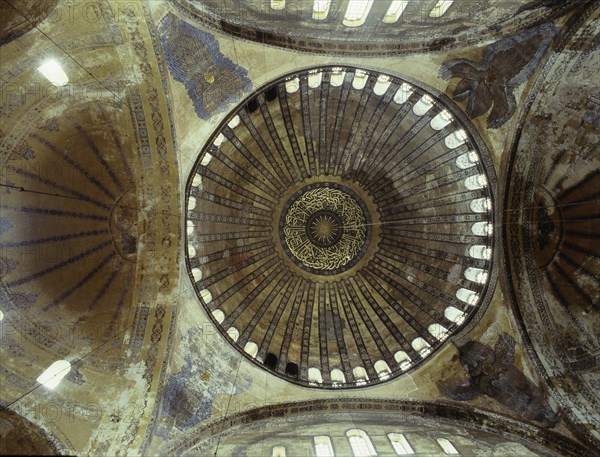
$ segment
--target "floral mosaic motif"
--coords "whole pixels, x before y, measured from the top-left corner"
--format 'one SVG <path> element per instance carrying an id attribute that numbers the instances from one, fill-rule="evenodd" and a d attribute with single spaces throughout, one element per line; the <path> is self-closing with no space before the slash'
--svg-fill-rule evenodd
<path id="1" fill-rule="evenodd" d="M 252 90 L 252 84 L 247 75 L 247 70 L 237 65 L 223 55 L 218 42 L 211 34 L 197 29 L 191 25 L 170 14 L 165 17 L 161 25 L 161 40 L 165 50 L 166 58 L 169 69 L 174 79 L 184 84 L 188 94 L 193 103 L 196 114 L 202 119 L 206 119 L 217 113 L 224 112 L 231 104 L 239 101 L 244 94 Z"/>
<path id="2" fill-rule="evenodd" d="M 538 65 L 553 39 L 560 29 L 551 24 L 543 25 L 529 29 L 515 36 L 503 39 L 487 47 L 480 62 L 476 62 L 465 59 L 455 59 L 444 62 L 440 70 L 440 76 L 445 79 L 457 78 L 461 79 L 454 91 L 453 96 L 454 100 L 459 101 L 467 99 L 467 114 L 472 118 L 476 118 L 490 111 L 487 121 L 488 128 L 499 128 L 512 117 L 516 109 L 514 90 L 529 79 Z"/>
<path id="3" fill-rule="evenodd" d="M 454 385 L 439 381 L 438 386 L 443 393 L 452 399 L 460 401 L 468 401 L 483 395 L 489 396 L 525 419 L 537 421 L 545 427 L 555 427 L 560 420 L 559 415 L 554 412 L 547 402 L 544 392 L 523 374 L 519 369 L 514 366 L 515 348 L 515 340 L 509 335 L 504 332 L 498 339 L 493 349 L 487 345 L 474 341 L 470 341 L 458 348 L 460 362 L 469 377 L 468 384 Z"/>

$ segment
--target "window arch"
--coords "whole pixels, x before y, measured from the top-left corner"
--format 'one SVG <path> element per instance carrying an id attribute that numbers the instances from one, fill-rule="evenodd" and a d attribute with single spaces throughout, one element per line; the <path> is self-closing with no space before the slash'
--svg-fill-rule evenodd
<path id="1" fill-rule="evenodd" d="M 406 83 L 402 83 L 402 84 L 397 90 L 395 95 L 394 96 L 394 102 L 398 104 L 402 104 L 405 103 L 413 92 L 414 91 L 413 87 Z"/>
<path id="2" fill-rule="evenodd" d="M 336 368 L 332 370 L 330 374 L 333 385 L 335 387 L 346 383 L 345 375 L 344 374 L 341 370 Z"/>
<path id="3" fill-rule="evenodd" d="M 255 358 L 257 354 L 259 349 L 256 343 L 250 341 L 248 342 L 247 342 L 244 348 L 244 351 L 252 357 Z"/>
<path id="4" fill-rule="evenodd" d="M 450 455 L 458 455 L 459 453 L 458 451 L 448 439 L 444 438 L 437 438 L 437 441 L 440 446 L 443 450 L 445 454 Z"/>
<path id="5" fill-rule="evenodd" d="M 411 344 L 414 349 L 418 352 L 421 357 L 425 357 L 432 351 L 431 347 L 428 342 L 421 337 L 418 337 L 413 340 Z"/>
<path id="6" fill-rule="evenodd" d="M 452 306 L 446 308 L 444 314 L 447 319 L 459 325 L 465 320 L 466 314 L 462 311 Z"/>
<path id="7" fill-rule="evenodd" d="M 238 330 L 234 327 L 230 327 L 227 331 L 228 336 L 234 341 L 237 341 L 240 335 Z"/>
<path id="8" fill-rule="evenodd" d="M 449 331 L 445 327 L 438 323 L 432 323 L 428 328 L 429 333 L 435 338 L 440 341 L 441 341 L 445 340 L 448 336 Z"/>
<path id="9" fill-rule="evenodd" d="M 393 0 L 388 9 L 383 19 L 383 23 L 393 23 L 397 22 L 397 21 L 404 11 L 406 7 L 410 0 Z"/>
<path id="10" fill-rule="evenodd" d="M 344 25 L 350 27 L 356 27 L 362 25 L 365 21 L 368 15 L 370 9 L 373 3 L 373 0 L 350 0 L 347 7 L 343 22 Z"/>
<path id="11" fill-rule="evenodd" d="M 348 438 L 353 452 L 354 457 L 365 457 L 376 456 L 377 453 L 370 439 L 367 434 L 364 430 L 356 429 L 352 429 L 345 432 Z"/>
<path id="12" fill-rule="evenodd" d="M 285 446 L 274 446 L 272 450 L 272 456 L 270 457 L 286 457 L 287 455 Z"/>
<path id="13" fill-rule="evenodd" d="M 312 15 L 313 19 L 318 20 L 322 20 L 326 19 L 331 5 L 331 0 L 315 0 L 313 4 L 313 11 Z"/>
<path id="14" fill-rule="evenodd" d="M 323 381 L 321 372 L 318 368 L 312 367 L 311 366 L 308 370 L 308 380 L 310 384 L 321 384 Z"/>
<path id="15" fill-rule="evenodd" d="M 391 374 L 391 370 L 387 363 L 383 360 L 379 360 L 375 362 L 374 367 L 378 375 L 381 380 L 384 380 L 389 378 Z"/>
<path id="16" fill-rule="evenodd" d="M 219 309 L 217 309 L 212 312 L 213 317 L 217 320 L 218 323 L 222 323 L 224 321 L 225 317 L 225 315 L 223 311 Z"/>
<path id="17" fill-rule="evenodd" d="M 324 436 L 317 436 L 313 437 L 315 449 L 315 453 L 317 457 L 335 457 L 330 437 L 322 435 Z"/>
<path id="18" fill-rule="evenodd" d="M 460 300 L 470 305 L 475 305 L 479 297 L 479 295 L 475 292 L 468 289 L 463 288 L 459 288 L 456 293 L 456 297 Z"/>
<path id="19" fill-rule="evenodd" d="M 377 95 L 381 96 L 382 95 L 386 92 L 391 84 L 390 78 L 388 76 L 384 75 L 379 75 L 373 88 L 373 92 Z"/>
<path id="20" fill-rule="evenodd" d="M 414 451 L 403 434 L 395 433 L 390 433 L 387 435 L 397 455 L 409 455 L 414 454 Z"/>
<path id="21" fill-rule="evenodd" d="M 357 385 L 365 385 L 369 379 L 366 371 L 363 366 L 358 366 L 353 369 L 353 374 Z"/>
<path id="22" fill-rule="evenodd" d="M 418 116 L 422 116 L 425 114 L 433 107 L 434 103 L 433 99 L 427 95 L 423 95 L 419 101 L 413 106 L 413 113 Z"/>
<path id="23" fill-rule="evenodd" d="M 398 363 L 401 370 L 405 371 L 409 369 L 411 365 L 411 360 L 407 353 L 403 351 L 397 351 L 394 355 L 394 357 L 397 363 Z"/>

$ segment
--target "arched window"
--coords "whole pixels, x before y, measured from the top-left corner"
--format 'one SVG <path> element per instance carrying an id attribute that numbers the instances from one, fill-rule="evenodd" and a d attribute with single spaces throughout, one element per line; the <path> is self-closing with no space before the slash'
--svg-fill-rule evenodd
<path id="1" fill-rule="evenodd" d="M 300 78 L 296 77 L 285 82 L 286 92 L 290 93 L 294 93 L 299 90 L 300 85 L 299 83 L 299 79 Z"/>
<path id="2" fill-rule="evenodd" d="M 201 164 L 203 166 L 207 166 L 210 162 L 212 159 L 212 155 L 208 153 L 206 153 L 202 159 Z M 215 141 L 214 143 L 216 147 L 221 144 L 225 138 L 223 134 L 219 134 L 219 135 Z M 219 143 L 217 146 L 217 141 Z"/>
<path id="3" fill-rule="evenodd" d="M 390 5 L 383 19 L 383 23 L 395 23 L 403 13 L 406 7 L 410 0 L 394 0 Z"/>
<path id="4" fill-rule="evenodd" d="M 471 232 L 475 235 L 482 236 L 491 236 L 493 233 L 493 226 L 491 223 L 487 222 L 477 222 L 473 224 L 471 228 Z"/>
<path id="5" fill-rule="evenodd" d="M 192 244 L 188 243 L 188 255 L 190 259 L 192 259 L 196 257 L 196 250 L 194 246 Z"/>
<path id="6" fill-rule="evenodd" d="M 353 88 L 357 90 L 362 90 L 365 86 L 368 78 L 368 74 L 365 71 L 358 69 L 355 72 L 352 84 Z"/>
<path id="7" fill-rule="evenodd" d="M 487 187 L 487 179 L 485 175 L 481 174 L 471 176 L 467 177 L 464 182 L 466 188 L 470 190 L 475 190 Z"/>
<path id="8" fill-rule="evenodd" d="M 444 314 L 447 319 L 459 325 L 463 322 L 464 322 L 466 316 L 465 313 L 458 309 L 452 306 L 446 308 Z"/>
<path id="9" fill-rule="evenodd" d="M 358 366 L 353 369 L 353 373 L 356 383 L 356 385 L 365 385 L 369 379 L 366 371 L 362 366 Z"/>
<path id="10" fill-rule="evenodd" d="M 479 296 L 476 292 L 463 288 L 459 288 L 456 293 L 456 297 L 460 300 L 470 305 L 474 305 L 476 304 L 479 297 Z"/>
<path id="11" fill-rule="evenodd" d="M 379 75 L 374 86 L 373 91 L 375 94 L 380 96 L 384 94 L 388 89 L 391 83 L 391 82 L 388 76 L 384 75 Z"/>
<path id="12" fill-rule="evenodd" d="M 213 317 L 216 319 L 218 323 L 222 323 L 225 318 L 225 315 L 223 311 L 219 309 L 217 309 L 212 312 Z"/>
<path id="13" fill-rule="evenodd" d="M 431 351 L 431 347 L 427 341 L 420 337 L 418 337 L 413 340 L 411 344 L 413 348 L 416 352 L 418 352 L 421 357 L 426 357 Z"/>
<path id="14" fill-rule="evenodd" d="M 395 433 L 390 433 L 387 435 L 397 455 L 409 455 L 414 454 L 414 451 L 403 434 Z"/>
<path id="15" fill-rule="evenodd" d="M 365 457 L 376 456 L 377 453 L 370 439 L 367 434 L 363 430 L 357 429 L 352 429 L 345 432 L 348 438 L 353 452 L 354 457 Z"/>
<path id="16" fill-rule="evenodd" d="M 191 195 L 188 199 L 188 211 L 194 210 L 196 206 L 196 198 L 192 196 Z"/>
<path id="17" fill-rule="evenodd" d="M 244 348 L 244 351 L 252 357 L 255 358 L 257 354 L 259 349 L 256 343 L 250 341 L 248 342 L 247 342 Z"/>
<path id="18" fill-rule="evenodd" d="M 192 270 L 192 274 L 195 281 L 200 281 L 202 278 L 202 271 L 198 268 L 193 268 Z"/>
<path id="19" fill-rule="evenodd" d="M 227 331 L 228 336 L 234 341 L 234 342 L 238 340 L 239 336 L 240 335 L 238 330 L 234 327 L 230 327 Z"/>
<path id="20" fill-rule="evenodd" d="M 479 158 L 476 152 L 470 151 L 461 155 L 456 159 L 456 165 L 461 169 L 466 169 L 474 166 L 479 162 Z"/>
<path id="21" fill-rule="evenodd" d="M 270 4 L 272 9 L 275 10 L 283 10 L 285 7 L 285 0 L 271 0 Z"/>
<path id="22" fill-rule="evenodd" d="M 429 16 L 433 18 L 437 18 L 440 17 L 445 14 L 448 9 L 452 4 L 454 0 L 439 0 L 434 6 L 432 10 L 430 12 Z"/>
<path id="23" fill-rule="evenodd" d="M 452 122 L 453 118 L 451 114 L 446 110 L 443 110 L 435 116 L 431 121 L 430 124 L 432 128 L 437 131 L 441 130 L 445 127 Z"/>
<path id="24" fill-rule="evenodd" d="M 465 269 L 464 277 L 470 281 L 482 284 L 486 284 L 488 277 L 488 273 L 482 269 L 473 267 L 469 267 Z"/>
<path id="25" fill-rule="evenodd" d="M 315 0 L 313 4 L 313 9 L 312 18 L 315 20 L 322 20 L 326 19 L 331 5 L 331 0 Z"/>
<path id="26" fill-rule="evenodd" d="M 471 201 L 469 206 L 471 211 L 475 213 L 484 213 L 490 211 L 492 208 L 492 203 L 490 198 L 478 198 Z"/>
<path id="27" fill-rule="evenodd" d="M 37 382 L 41 384 L 50 389 L 54 389 L 61 381 L 71 370 L 71 365 L 69 361 L 63 360 L 58 360 L 53 363 L 37 378 Z"/>
<path id="28" fill-rule="evenodd" d="M 272 457 L 286 457 L 286 448 L 283 446 L 274 446 L 272 450 Z"/>
<path id="29" fill-rule="evenodd" d="M 315 449 L 315 453 L 317 457 L 335 457 L 332 445 L 331 440 L 328 436 L 317 436 L 313 438 L 314 442 Z"/>
<path id="30" fill-rule="evenodd" d="M 459 453 L 458 451 L 447 438 L 437 438 L 437 441 L 440 446 L 443 450 L 445 454 L 450 455 L 458 455 Z"/>
<path id="31" fill-rule="evenodd" d="M 380 379 L 384 380 L 389 378 L 391 374 L 391 370 L 386 362 L 382 360 L 379 360 L 375 362 L 374 367 Z"/>
<path id="32" fill-rule="evenodd" d="M 394 357 L 397 363 L 398 363 L 401 370 L 405 371 L 410 368 L 412 362 L 410 358 L 406 352 L 402 351 L 397 351 L 394 355 Z"/>
<path id="33" fill-rule="evenodd" d="M 194 229 L 195 227 L 193 221 L 189 220 L 187 220 L 187 235 L 191 235 L 194 233 Z"/>
<path id="34" fill-rule="evenodd" d="M 336 368 L 332 370 L 330 374 L 333 386 L 335 387 L 346 383 L 345 375 L 344 374 L 341 370 Z"/>
<path id="35" fill-rule="evenodd" d="M 414 91 L 413 87 L 406 83 L 403 83 L 398 89 L 395 95 L 394 96 L 394 102 L 398 104 L 402 104 L 405 103 L 413 92 Z"/>
<path id="36" fill-rule="evenodd" d="M 344 80 L 345 76 L 345 71 L 338 67 L 332 69 L 330 77 L 330 82 L 331 86 L 336 87 L 337 87 L 341 86 Z"/>
<path id="37" fill-rule="evenodd" d="M 370 9 L 373 3 L 373 0 L 350 0 L 347 7 L 343 22 L 344 26 L 355 27 L 362 25 L 365 21 L 368 15 Z"/>
<path id="38" fill-rule="evenodd" d="M 445 145 L 450 149 L 454 149 L 459 146 L 465 143 L 468 137 L 465 131 L 461 129 L 454 132 L 449 135 L 445 138 Z"/>
<path id="39" fill-rule="evenodd" d="M 490 247 L 483 245 L 474 245 L 469 248 L 469 256 L 476 259 L 489 260 L 491 256 L 492 251 Z"/>
<path id="40" fill-rule="evenodd" d="M 434 102 L 431 97 L 427 95 L 423 95 L 419 101 L 413 106 L 413 110 L 414 114 L 418 116 L 422 116 L 430 110 L 433 106 Z"/>
<path id="41" fill-rule="evenodd" d="M 228 126 L 230 129 L 234 129 L 235 128 L 240 124 L 241 120 L 239 116 L 240 115 L 237 115 L 233 117 L 228 124 Z"/>
<path id="42" fill-rule="evenodd" d="M 448 336 L 448 331 L 445 327 L 438 323 L 432 323 L 428 328 L 429 333 L 435 338 L 440 341 L 441 341 L 445 340 Z"/>
<path id="43" fill-rule="evenodd" d="M 308 379 L 309 383 L 314 385 L 319 384 L 323 382 L 321 371 L 317 368 L 311 366 L 308 370 Z"/>
<path id="44" fill-rule="evenodd" d="M 195 174 L 193 179 L 192 182 L 192 186 L 195 187 L 199 188 L 201 191 L 202 185 L 202 176 L 199 174 Z"/>
<path id="45" fill-rule="evenodd" d="M 322 79 L 322 72 L 317 70 L 311 70 L 310 72 L 309 70 L 308 81 L 308 86 L 311 88 L 317 88 L 321 85 Z"/>
<path id="46" fill-rule="evenodd" d="M 225 140 L 226 139 L 224 135 L 221 133 L 219 133 L 219 134 L 213 143 L 213 145 L 217 147 L 221 145 Z M 208 164 L 208 163 L 212 157 L 208 154 L 205 155 L 209 157 L 206 163 L 207 164 L 204 163 L 204 159 L 201 165 L 205 165 Z"/>
<path id="47" fill-rule="evenodd" d="M 200 295 L 205 304 L 207 304 L 211 302 L 213 297 L 212 296 L 211 292 L 207 289 L 204 289 L 200 291 Z"/>

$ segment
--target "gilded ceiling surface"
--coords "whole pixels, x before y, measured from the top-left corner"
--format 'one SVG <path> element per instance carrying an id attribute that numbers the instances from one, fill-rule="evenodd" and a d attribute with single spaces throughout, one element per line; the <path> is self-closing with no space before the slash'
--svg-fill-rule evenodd
<path id="1" fill-rule="evenodd" d="M 0 14 L 0 453 L 87 455 L 245 455 L 252 456 L 397 455 L 408 452 L 431 455 L 595 455 L 600 445 L 599 364 L 599 103 L 598 85 L 600 10 L 595 1 L 326 1 L 58 0 L 2 0 Z"/>

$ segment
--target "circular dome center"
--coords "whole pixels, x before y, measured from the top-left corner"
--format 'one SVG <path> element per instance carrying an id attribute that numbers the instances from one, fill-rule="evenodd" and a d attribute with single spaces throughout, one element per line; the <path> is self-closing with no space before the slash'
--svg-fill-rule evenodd
<path id="1" fill-rule="evenodd" d="M 326 182 L 306 186 L 294 194 L 286 203 L 280 219 L 280 235 L 285 251 L 292 261 L 301 268 L 312 273 L 325 275 L 338 274 L 353 266 L 362 256 L 368 243 L 370 217 L 367 208 L 358 195 L 348 188 L 339 184 Z"/>

